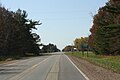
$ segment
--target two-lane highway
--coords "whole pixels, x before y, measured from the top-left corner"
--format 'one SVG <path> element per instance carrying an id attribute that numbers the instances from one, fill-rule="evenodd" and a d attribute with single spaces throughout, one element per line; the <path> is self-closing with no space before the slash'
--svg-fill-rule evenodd
<path id="1" fill-rule="evenodd" d="M 80 73 L 79 69 L 77 69 L 75 65 L 71 62 L 67 56 L 62 53 L 53 53 L 53 55 L 49 56 L 43 56 L 37 57 L 21 60 L 17 60 L 15 63 L 3 65 L 0 65 L 0 80 L 88 80 L 85 76 L 84 74 Z M 55 54 L 57 55 L 54 55 Z"/>

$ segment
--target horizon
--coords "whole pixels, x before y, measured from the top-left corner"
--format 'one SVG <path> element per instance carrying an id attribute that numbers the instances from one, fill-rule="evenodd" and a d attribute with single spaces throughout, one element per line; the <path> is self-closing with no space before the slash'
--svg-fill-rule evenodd
<path id="1" fill-rule="evenodd" d="M 81 1 L 77 0 L 65 0 L 67 1 L 61 0 L 57 1 L 53 0 L 49 1 L 50 0 L 38 1 L 34 1 L 22 0 L 18 1 L 14 0 L 10 1 L 6 0 L 1 0 L 2 5 L 6 8 L 7 8 L 12 11 L 16 11 L 18 9 L 26 10 L 28 14 L 28 18 L 35 20 L 41 20 L 39 21 L 43 24 L 39 26 L 38 25 L 38 30 L 34 31 L 37 32 L 40 36 L 42 41 L 41 42 L 46 45 L 47 44 L 51 43 L 57 45 L 57 46 L 59 49 L 63 49 L 65 46 L 73 44 L 73 41 L 77 38 L 84 37 L 88 37 L 86 36 L 90 35 L 89 29 L 92 27 L 93 17 L 91 17 L 97 13 L 99 8 L 105 5 L 105 3 L 109 0 L 95 1 L 97 0 L 92 1 L 84 0 Z"/>

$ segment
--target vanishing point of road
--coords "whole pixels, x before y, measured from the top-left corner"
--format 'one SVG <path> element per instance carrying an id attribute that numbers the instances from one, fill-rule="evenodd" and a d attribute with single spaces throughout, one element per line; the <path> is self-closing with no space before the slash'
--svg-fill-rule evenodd
<path id="1" fill-rule="evenodd" d="M 38 57 L 33 57 L 26 59 L 17 60 L 12 62 L 13 63 L 5 64 L 1 64 L 0 67 L 0 80 L 89 80 L 72 62 L 68 57 L 61 52 L 57 53 L 54 53 L 51 55 L 42 56 Z"/>

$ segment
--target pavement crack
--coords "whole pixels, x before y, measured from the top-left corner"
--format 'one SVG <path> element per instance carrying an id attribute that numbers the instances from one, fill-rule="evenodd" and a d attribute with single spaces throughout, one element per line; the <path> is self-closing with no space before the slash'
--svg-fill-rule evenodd
<path id="1" fill-rule="evenodd" d="M 46 78 L 46 80 L 58 80 L 59 67 L 59 61 L 60 57 L 59 55 L 58 59 L 53 65 L 48 74 Z"/>

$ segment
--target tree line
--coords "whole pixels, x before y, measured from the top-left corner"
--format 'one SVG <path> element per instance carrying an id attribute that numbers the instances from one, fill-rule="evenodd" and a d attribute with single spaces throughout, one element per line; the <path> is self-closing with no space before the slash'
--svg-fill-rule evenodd
<path id="1" fill-rule="evenodd" d="M 65 47 L 62 51 L 68 52 L 71 51 L 82 51 L 82 52 L 90 50 L 89 46 L 88 45 L 88 39 L 90 38 L 86 37 L 82 37 L 80 38 L 76 38 L 74 41 L 74 45 L 69 45 Z"/>
<path id="2" fill-rule="evenodd" d="M 39 55 L 39 51 L 40 52 L 38 41 L 39 43 L 40 41 L 41 40 L 39 35 L 31 31 L 34 29 L 37 30 L 36 25 L 40 25 L 42 24 L 38 21 L 26 18 L 28 17 L 28 16 L 27 12 L 24 10 L 18 9 L 18 10 L 14 12 L 9 10 L 4 7 L 0 7 L 0 56 L 23 56 L 27 54 L 25 53 L 33 53 L 35 55 Z"/>
<path id="3" fill-rule="evenodd" d="M 41 47 L 42 45 L 41 52 L 42 53 L 47 53 L 56 52 L 60 52 L 60 48 L 59 50 L 56 45 L 50 43 L 47 45 L 43 45 L 42 43 Z"/>
<path id="4" fill-rule="evenodd" d="M 93 25 L 91 29 L 90 28 L 91 35 L 88 37 L 86 37 L 76 38 L 74 42 L 74 47 L 76 47 L 78 51 L 82 51 L 87 49 L 92 50 L 95 54 L 106 55 L 120 55 L 120 0 L 109 0 L 106 4 L 106 5 L 100 8 L 99 8 L 98 12 L 93 18 Z M 72 46 L 66 46 L 63 50 L 63 51 L 66 50 L 71 50 Z"/>
<path id="5" fill-rule="evenodd" d="M 109 0 L 104 7 L 103 7 L 99 9 L 98 14 L 97 13 L 94 17 L 93 25 L 91 29 L 90 30 L 91 34 L 89 38 L 89 43 L 93 51 L 97 54 L 112 55 L 120 54 L 120 0 Z"/>

